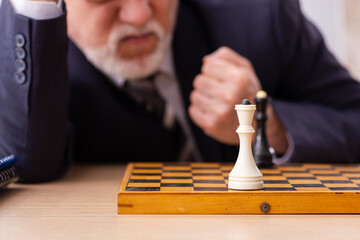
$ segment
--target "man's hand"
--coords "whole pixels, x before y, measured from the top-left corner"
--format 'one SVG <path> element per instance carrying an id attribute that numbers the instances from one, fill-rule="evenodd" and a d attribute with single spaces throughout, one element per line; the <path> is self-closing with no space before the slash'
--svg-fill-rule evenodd
<path id="1" fill-rule="evenodd" d="M 190 97 L 191 104 L 189 109 L 189 113 L 193 121 L 208 135 L 219 141 L 227 144 L 236 145 L 240 142 L 235 131 L 238 125 L 239 125 L 234 107 L 244 99 L 253 100 L 257 92 L 261 89 L 261 85 L 249 60 L 241 56 L 232 50 L 226 47 L 222 47 L 208 56 L 204 57 L 202 71 L 194 80 L 194 89 Z"/>
<path id="2" fill-rule="evenodd" d="M 251 62 L 227 47 L 222 47 L 208 56 L 204 57 L 202 71 L 194 80 L 194 89 L 190 97 L 191 104 L 189 108 L 189 113 L 193 121 L 208 135 L 222 143 L 233 145 L 238 145 L 239 141 L 238 136 L 235 131 L 239 124 L 234 108 L 236 104 L 240 104 L 244 98 L 254 101 L 255 94 L 261 89 L 261 85 L 257 77 Z M 283 125 L 279 120 L 270 103 L 267 110 L 269 118 L 267 122 L 267 135 L 269 143 L 278 154 L 284 154 L 288 148 L 288 144 Z M 253 121 L 254 129 L 257 122 Z"/>

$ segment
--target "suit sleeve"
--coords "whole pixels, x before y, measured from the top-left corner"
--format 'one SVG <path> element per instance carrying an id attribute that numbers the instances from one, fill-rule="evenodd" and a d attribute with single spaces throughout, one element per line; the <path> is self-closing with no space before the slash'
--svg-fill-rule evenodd
<path id="1" fill-rule="evenodd" d="M 285 127 L 294 145 L 294 150 L 289 160 L 293 162 L 343 162 L 352 163 L 360 160 L 360 86 L 341 65 L 328 50 L 320 33 L 302 14 L 297 0 L 274 1 L 275 5 L 274 25 L 281 54 L 281 70 L 282 74 L 280 87 L 273 102 L 274 109 Z"/>
<path id="2" fill-rule="evenodd" d="M 0 155 L 16 154 L 24 171 L 21 182 L 33 182 L 48 181 L 59 177 L 67 170 L 67 164 L 65 159 L 67 110 L 69 87 L 67 69 L 67 46 L 68 42 L 67 35 L 66 18 L 65 14 L 50 20 L 33 20 L 21 15 L 15 14 L 9 0 L 3 0 L 0 12 L 0 106 Z"/>

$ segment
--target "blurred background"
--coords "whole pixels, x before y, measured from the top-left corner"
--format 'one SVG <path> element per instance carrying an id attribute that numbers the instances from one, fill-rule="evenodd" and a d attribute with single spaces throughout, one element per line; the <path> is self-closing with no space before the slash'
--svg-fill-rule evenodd
<path id="1" fill-rule="evenodd" d="M 333 53 L 350 71 L 355 78 L 360 81 L 360 0 L 300 0 L 304 14 L 313 21 L 323 34 L 327 44 Z"/>

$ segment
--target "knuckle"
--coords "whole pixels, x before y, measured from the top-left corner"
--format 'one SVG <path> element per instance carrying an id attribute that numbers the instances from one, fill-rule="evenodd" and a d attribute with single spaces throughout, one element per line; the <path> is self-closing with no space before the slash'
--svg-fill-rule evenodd
<path id="1" fill-rule="evenodd" d="M 218 110 L 217 108 L 216 115 L 217 113 L 217 118 L 222 122 L 228 119 L 229 112 L 228 108 L 219 108 Z"/>
<path id="2" fill-rule="evenodd" d="M 206 131 L 209 133 L 213 132 L 216 128 L 217 124 L 217 122 L 216 118 L 213 117 L 209 118 L 211 117 L 207 118 L 206 122 L 204 123 Z"/>
<path id="3" fill-rule="evenodd" d="M 200 89 L 207 88 L 206 83 L 207 83 L 206 78 L 206 77 L 202 75 L 198 75 L 194 81 L 193 85 L 195 89 Z"/>
<path id="4" fill-rule="evenodd" d="M 230 90 L 224 95 L 225 100 L 228 105 L 232 105 L 237 104 L 238 95 L 239 95 L 237 90 L 236 92 L 234 88 Z"/>
<path id="5" fill-rule="evenodd" d="M 189 115 L 193 118 L 197 117 L 196 116 L 195 111 L 195 107 L 192 105 L 190 105 L 188 109 Z"/>
<path id="6" fill-rule="evenodd" d="M 190 95 L 190 102 L 194 104 L 198 101 L 199 95 L 197 91 L 193 91 Z"/>
<path id="7" fill-rule="evenodd" d="M 248 75 L 242 71 L 238 71 L 237 76 L 238 76 L 235 80 L 236 84 L 238 88 L 243 89 L 247 88 L 247 87 L 249 84 L 250 79 Z"/>
<path id="8" fill-rule="evenodd" d="M 194 88 L 198 88 L 201 80 L 201 75 L 200 74 L 196 76 L 193 82 L 193 84 Z"/>
<path id="9" fill-rule="evenodd" d="M 229 71 L 228 69 L 228 74 L 227 74 L 229 79 L 231 79 L 231 80 L 236 82 L 241 80 L 243 76 L 241 72 L 242 71 L 240 71 L 237 69 L 230 69 Z"/>
<path id="10" fill-rule="evenodd" d="M 221 47 L 220 47 L 218 51 L 219 51 L 219 53 L 227 55 L 228 53 L 229 55 L 231 51 L 230 50 L 227 46 L 223 46 Z"/>
<path id="11" fill-rule="evenodd" d="M 209 61 L 205 62 L 202 66 L 201 71 L 203 73 L 207 73 L 209 70 L 209 68 L 210 70 L 213 64 L 213 61 Z"/>

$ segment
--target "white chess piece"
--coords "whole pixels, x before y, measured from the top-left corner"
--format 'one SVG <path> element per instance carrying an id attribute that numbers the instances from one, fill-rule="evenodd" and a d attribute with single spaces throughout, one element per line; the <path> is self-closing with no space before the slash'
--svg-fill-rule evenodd
<path id="1" fill-rule="evenodd" d="M 253 157 L 251 146 L 251 140 L 252 136 L 255 131 L 251 124 L 256 106 L 251 104 L 250 100 L 244 100 L 242 105 L 236 105 L 235 109 L 237 113 L 240 125 L 236 131 L 238 133 L 240 140 L 240 148 L 238 158 L 234 167 L 230 173 L 229 178 L 228 185 L 229 189 L 242 190 L 255 190 L 264 188 L 264 184 L 262 178 L 262 174 L 257 167 Z"/>

